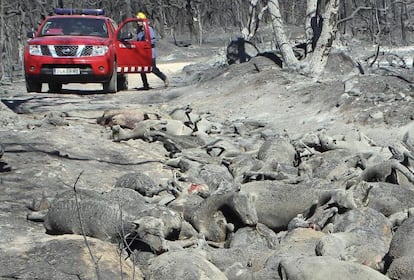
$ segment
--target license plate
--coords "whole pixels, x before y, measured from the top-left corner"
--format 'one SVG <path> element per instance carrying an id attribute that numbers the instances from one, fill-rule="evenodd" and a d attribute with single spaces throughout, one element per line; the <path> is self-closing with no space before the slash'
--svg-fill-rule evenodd
<path id="1" fill-rule="evenodd" d="M 53 70 L 53 74 L 56 75 L 76 75 L 80 74 L 80 69 L 78 68 L 54 68 Z"/>

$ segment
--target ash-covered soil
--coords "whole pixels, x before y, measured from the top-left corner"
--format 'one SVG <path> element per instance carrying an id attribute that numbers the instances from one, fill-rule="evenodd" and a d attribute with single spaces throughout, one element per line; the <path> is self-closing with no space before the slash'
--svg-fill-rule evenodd
<path id="1" fill-rule="evenodd" d="M 25 219 L 35 199 L 54 196 L 58 193 L 75 187 L 103 191 L 112 190 L 117 178 L 126 173 L 139 170 L 144 171 L 159 184 L 166 184 L 173 173 L 164 164 L 166 153 L 162 143 L 148 143 L 142 140 L 112 141 L 110 128 L 97 124 L 96 119 L 109 109 L 135 109 L 162 114 L 178 107 L 190 106 L 194 112 L 207 116 L 210 121 L 223 124 L 238 121 L 262 121 L 275 131 L 295 139 L 304 134 L 324 132 L 329 135 L 342 135 L 353 140 L 361 132 L 378 145 L 383 147 L 400 142 L 406 132 L 414 132 L 414 85 L 386 72 L 383 76 L 379 73 L 358 74 L 353 64 L 339 54 L 333 55 L 323 76 L 318 80 L 282 70 L 265 57 L 257 57 L 245 64 L 225 65 L 224 44 L 219 44 L 179 48 L 165 41 L 160 46 L 159 67 L 170 77 L 170 87 L 164 88 L 161 82 L 152 76 L 150 82 L 154 89 L 147 91 L 138 91 L 133 88 L 139 85 L 139 76 L 129 76 L 130 90 L 108 95 L 99 92 L 100 88 L 93 85 L 77 85 L 65 86 L 62 94 L 48 93 L 46 84 L 41 94 L 26 93 L 23 80 L 3 85 L 0 89 L 0 143 L 3 148 L 0 164 L 0 278 L 21 279 L 33 279 L 31 275 L 38 275 L 42 269 L 53 269 L 54 260 L 30 263 L 35 253 L 48 254 L 47 245 L 66 237 L 45 234 L 44 225 Z M 75 279 L 62 272 L 70 268 L 63 267 L 57 275 L 62 278 L 45 277 L 44 279 Z M 82 242 L 67 235 L 68 246 L 82 246 Z M 115 253 L 107 251 L 106 259 L 114 258 Z M 56 248 L 50 244 L 49 249 L 56 255 Z M 107 245 L 93 244 L 93 249 Z M 412 69 L 408 73 L 412 79 L 414 73 Z M 31 270 L 38 266 L 38 274 Z M 123 273 L 131 273 L 129 266 Z M 254 139 L 245 139 L 250 142 L 254 145 Z M 63 257 L 57 261 L 65 262 Z"/>

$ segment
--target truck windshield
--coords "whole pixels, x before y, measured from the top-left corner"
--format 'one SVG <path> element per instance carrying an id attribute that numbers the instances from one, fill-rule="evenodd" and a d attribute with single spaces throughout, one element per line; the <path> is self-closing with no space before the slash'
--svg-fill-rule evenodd
<path id="1" fill-rule="evenodd" d="M 76 17 L 70 17 L 66 18 L 52 18 L 45 22 L 39 36 L 57 36 L 61 35 L 90 36 L 95 36 L 107 38 L 108 36 L 108 32 L 106 24 L 103 19 L 88 18 Z"/>

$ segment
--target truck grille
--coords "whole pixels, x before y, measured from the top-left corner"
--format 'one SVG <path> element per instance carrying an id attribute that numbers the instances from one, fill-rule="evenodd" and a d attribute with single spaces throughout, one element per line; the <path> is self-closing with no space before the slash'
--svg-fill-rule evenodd
<path id="1" fill-rule="evenodd" d="M 74 57 L 91 56 L 93 47 L 88 45 L 42 45 L 41 47 L 42 55 L 46 56 L 59 57 Z"/>
<path id="2" fill-rule="evenodd" d="M 42 55 L 45 55 L 50 56 L 51 54 L 47 45 L 42 45 L 41 47 Z"/>
<path id="3" fill-rule="evenodd" d="M 69 57 L 73 57 L 77 56 L 76 53 L 77 55 L 78 46 L 61 46 L 58 45 L 54 46 L 55 51 L 58 57 L 59 56 Z"/>
<path id="4" fill-rule="evenodd" d="M 92 54 L 92 50 L 93 50 L 92 46 L 85 46 L 82 51 L 81 56 L 90 56 Z"/>

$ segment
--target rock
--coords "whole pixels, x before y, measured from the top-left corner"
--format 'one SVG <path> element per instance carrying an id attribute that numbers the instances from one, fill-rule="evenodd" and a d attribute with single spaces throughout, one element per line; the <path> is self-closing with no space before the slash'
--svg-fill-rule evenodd
<path id="1" fill-rule="evenodd" d="M 338 280 L 358 279 L 373 280 L 388 280 L 390 279 L 379 272 L 368 267 L 354 262 L 342 261 L 329 257 L 294 257 L 283 259 L 280 264 L 280 268 L 282 279 L 291 280 L 322 280 L 329 279 L 333 277 Z"/>
<path id="2" fill-rule="evenodd" d="M 136 171 L 137 172 L 129 173 L 125 174 L 118 178 L 115 184 L 115 188 L 129 188 L 134 190 L 140 193 L 141 195 L 151 197 L 161 192 L 164 188 L 157 186 L 154 180 L 150 177 L 142 172 Z"/>
<path id="3" fill-rule="evenodd" d="M 165 253 L 152 259 L 149 268 L 147 275 L 144 279 L 155 280 L 186 279 L 227 280 L 227 276 L 204 257 L 198 253 L 182 250 L 177 251 L 173 251 Z"/>
<path id="4" fill-rule="evenodd" d="M 90 280 L 96 279 L 109 280 L 118 279 L 119 277 L 138 280 L 143 279 L 143 275 L 138 267 L 134 267 L 131 261 L 118 249 L 116 245 L 92 238 L 85 239 L 81 236 L 69 235 L 46 239 L 42 242 L 37 244 L 31 249 L 25 253 L 26 258 L 17 257 L 3 251 L 2 255 L 7 261 L 1 270 L 3 277 L 21 279 L 52 279 L 71 280 L 76 275 L 83 279 Z"/>

